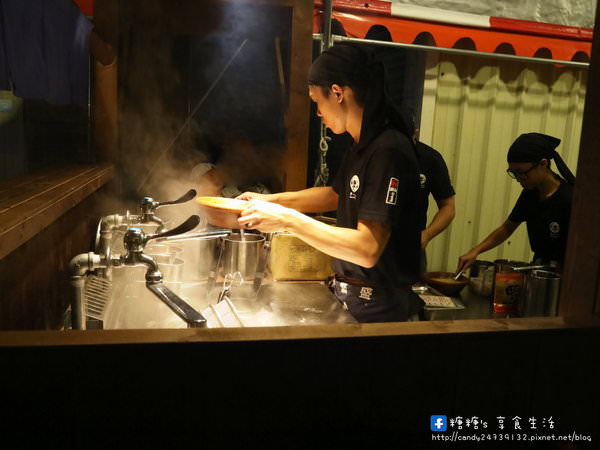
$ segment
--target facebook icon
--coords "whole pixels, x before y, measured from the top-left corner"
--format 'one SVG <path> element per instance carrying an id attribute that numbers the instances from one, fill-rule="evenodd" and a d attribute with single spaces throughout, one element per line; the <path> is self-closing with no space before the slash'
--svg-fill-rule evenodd
<path id="1" fill-rule="evenodd" d="M 435 431 L 439 432 L 448 430 L 447 429 L 447 417 L 444 415 L 433 415 L 431 416 L 430 425 L 431 431 Z"/>

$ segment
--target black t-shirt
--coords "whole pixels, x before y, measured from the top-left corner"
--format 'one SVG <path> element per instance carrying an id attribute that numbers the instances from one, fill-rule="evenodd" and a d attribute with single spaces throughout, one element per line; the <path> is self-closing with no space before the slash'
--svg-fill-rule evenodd
<path id="1" fill-rule="evenodd" d="M 573 192 L 573 187 L 560 178 L 561 183 L 557 191 L 545 200 L 540 200 L 538 190 L 523 190 L 514 208 L 509 216 L 509 220 L 519 223 L 525 221 L 527 225 L 527 230 L 531 248 L 535 255 L 534 259 L 541 259 L 546 265 L 552 261 L 563 263 L 565 254 Z"/>
<path id="2" fill-rule="evenodd" d="M 425 229 L 427 225 L 427 213 L 429 201 L 429 194 L 431 193 L 436 201 L 449 198 L 455 195 L 455 193 L 450 178 L 447 166 L 442 156 L 438 151 L 427 145 L 417 140 L 416 144 L 418 160 L 421 168 L 420 185 L 421 198 L 422 204 L 420 222 L 421 229 Z"/>
<path id="3" fill-rule="evenodd" d="M 353 146 L 347 152 L 332 187 L 339 196 L 337 215 L 337 223 L 339 227 L 356 228 L 359 220 L 381 221 L 391 226 L 391 236 L 376 265 L 372 268 L 366 268 L 349 262 L 334 258 L 333 267 L 336 274 L 360 279 L 375 287 L 383 287 L 391 293 L 396 286 L 410 284 L 418 280 L 420 257 L 420 236 L 418 204 L 419 172 L 415 151 L 409 139 L 403 133 L 388 127 L 363 148 Z"/>

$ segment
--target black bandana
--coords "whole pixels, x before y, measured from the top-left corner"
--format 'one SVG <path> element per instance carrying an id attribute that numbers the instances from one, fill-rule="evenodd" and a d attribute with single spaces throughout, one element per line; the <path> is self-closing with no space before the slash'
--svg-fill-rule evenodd
<path id="1" fill-rule="evenodd" d="M 365 146 L 382 131 L 385 125 L 389 124 L 411 138 L 413 131 L 407 121 L 407 115 L 404 111 L 387 100 L 383 63 L 377 58 L 378 53 L 376 49 L 363 45 L 348 43 L 338 43 L 321 54 L 313 63 L 310 70 L 308 80 L 310 85 L 329 87 L 333 84 L 348 86 L 353 89 L 360 88 L 366 92 L 364 100 L 364 108 L 359 147 Z"/>
<path id="2" fill-rule="evenodd" d="M 575 178 L 574 176 L 555 149 L 560 144 L 561 140 L 551 136 L 539 133 L 527 133 L 519 136 L 510 147 L 507 156 L 507 161 L 515 163 L 528 162 L 536 163 L 543 159 L 554 159 L 558 170 L 565 180 L 570 184 L 574 184 Z"/>

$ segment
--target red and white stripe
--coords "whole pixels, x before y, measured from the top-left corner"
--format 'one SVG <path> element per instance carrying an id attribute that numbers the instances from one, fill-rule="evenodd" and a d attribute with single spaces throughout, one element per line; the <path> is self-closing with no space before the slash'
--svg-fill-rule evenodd
<path id="1" fill-rule="evenodd" d="M 545 23 L 540 22 L 474 14 L 406 4 L 391 0 L 369 0 L 365 1 L 355 0 L 334 0 L 334 9 L 339 10 L 353 11 L 362 14 L 374 14 L 420 21 L 439 23 L 458 26 L 509 32 L 578 40 L 592 41 L 593 29 Z M 317 4 L 322 3 L 317 0 Z"/>

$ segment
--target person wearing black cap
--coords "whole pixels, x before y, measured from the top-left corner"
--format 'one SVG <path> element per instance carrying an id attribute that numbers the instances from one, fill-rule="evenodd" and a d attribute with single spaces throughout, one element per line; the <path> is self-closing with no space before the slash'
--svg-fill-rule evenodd
<path id="1" fill-rule="evenodd" d="M 422 303 L 409 287 L 419 279 L 420 235 L 418 206 L 419 170 L 411 133 L 402 114 L 387 104 L 384 89 L 384 72 L 374 53 L 356 44 L 337 44 L 320 55 L 311 66 L 309 77 L 309 93 L 325 125 L 336 134 L 348 132 L 355 142 L 346 153 L 332 186 L 311 188 L 299 191 L 265 195 L 245 193 L 237 198 L 252 200 L 239 219 L 240 225 L 264 232 L 287 230 L 317 249 L 334 257 L 333 268 L 336 273 L 330 284 L 337 298 L 359 322 L 380 322 L 414 320 Z M 326 225 L 300 212 L 325 212 L 337 209 L 337 226 Z"/>
<path id="2" fill-rule="evenodd" d="M 507 220 L 480 243 L 459 258 L 457 271 L 466 269 L 474 262 L 479 254 L 495 247 L 506 240 L 522 222 L 526 222 L 530 245 L 534 255 L 534 263 L 555 267 L 560 270 L 564 260 L 575 178 L 555 149 L 561 143 L 560 139 L 540 133 L 527 133 L 519 136 L 510 147 L 507 155 L 508 165 L 507 173 L 521 184 L 524 188 Z M 561 177 L 551 170 L 551 160 L 554 160 Z"/>

